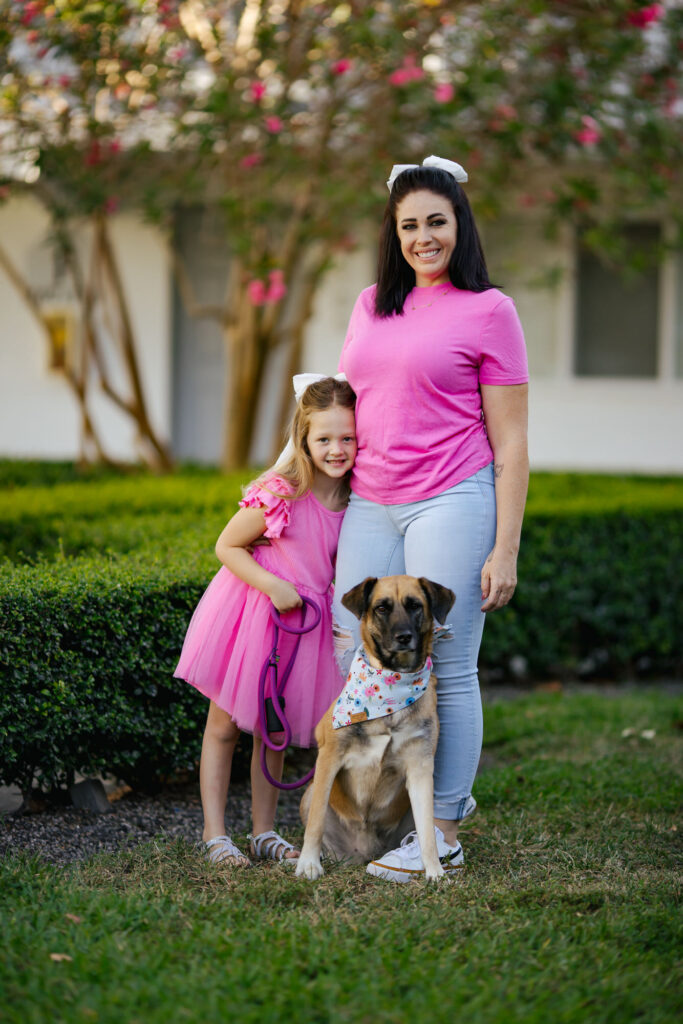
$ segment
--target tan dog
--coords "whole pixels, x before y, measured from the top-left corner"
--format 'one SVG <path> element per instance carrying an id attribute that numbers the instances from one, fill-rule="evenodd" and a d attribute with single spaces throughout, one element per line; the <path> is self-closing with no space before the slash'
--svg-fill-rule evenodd
<path id="1" fill-rule="evenodd" d="M 411 826 L 406 819 L 411 809 L 428 880 L 436 879 L 444 873 L 438 857 L 433 822 L 433 768 L 439 728 L 436 707 L 436 678 L 432 673 L 426 691 L 415 702 L 384 717 L 366 719 L 365 713 L 352 717 L 352 724 L 333 728 L 334 703 L 318 724 L 315 734 L 319 749 L 314 779 L 301 800 L 301 815 L 306 829 L 303 846 L 295 874 L 317 880 L 322 874 L 321 851 L 358 863 L 372 859 L 389 849 Z M 422 669 L 431 650 L 434 618 L 442 623 L 456 599 L 452 591 L 423 577 L 396 576 L 379 579 L 368 578 L 344 595 L 341 602 L 361 620 L 361 640 L 368 662 L 373 668 L 412 673 Z"/>

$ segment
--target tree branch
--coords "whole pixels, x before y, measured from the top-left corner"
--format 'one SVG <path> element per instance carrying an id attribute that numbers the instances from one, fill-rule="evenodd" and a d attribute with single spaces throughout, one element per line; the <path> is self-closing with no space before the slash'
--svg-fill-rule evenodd
<path id="1" fill-rule="evenodd" d="M 49 332 L 41 311 L 37 297 L 27 282 L 13 263 L 1 245 L 0 248 L 0 265 L 38 324 L 46 338 L 50 340 Z"/>
<path id="2" fill-rule="evenodd" d="M 200 319 L 204 318 L 214 320 L 223 326 L 229 325 L 233 318 L 226 307 L 208 304 L 202 304 L 198 302 L 189 274 L 181 257 L 172 244 L 170 248 L 171 263 L 174 276 L 183 307 L 190 318 Z"/>

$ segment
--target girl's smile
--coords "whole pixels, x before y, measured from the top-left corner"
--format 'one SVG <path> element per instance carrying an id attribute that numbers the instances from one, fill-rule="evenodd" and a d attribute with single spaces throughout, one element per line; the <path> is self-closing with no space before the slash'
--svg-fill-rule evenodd
<path id="1" fill-rule="evenodd" d="M 353 466 L 357 449 L 355 429 L 355 419 L 353 410 L 337 405 L 333 405 L 324 410 L 313 412 L 310 417 L 307 443 L 311 459 L 316 470 L 333 479 L 340 479 Z"/>
<path id="2" fill-rule="evenodd" d="M 408 193 L 398 205 L 396 211 L 396 230 L 402 254 L 415 273 L 417 286 L 422 287 L 449 282 L 449 262 L 457 242 L 457 223 L 451 203 L 447 198 L 428 190 L 419 190 Z"/>

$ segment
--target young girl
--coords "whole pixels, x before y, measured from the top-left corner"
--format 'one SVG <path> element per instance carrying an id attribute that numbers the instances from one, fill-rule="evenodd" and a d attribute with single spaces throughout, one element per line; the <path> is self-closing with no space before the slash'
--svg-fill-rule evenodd
<path id="1" fill-rule="evenodd" d="M 225 812 L 233 753 L 241 730 L 253 733 L 251 773 L 252 817 L 251 856 L 294 861 L 300 853 L 273 830 L 278 791 L 262 775 L 257 695 L 260 670 L 274 643 L 271 604 L 283 615 L 302 606 L 301 595 L 313 599 L 322 609 L 322 620 L 314 630 L 301 636 L 299 650 L 285 690 L 286 712 L 294 746 L 311 747 L 315 726 L 344 684 L 334 658 L 331 622 L 331 591 L 339 532 L 349 495 L 349 477 L 356 453 L 354 394 L 347 382 L 329 376 L 309 385 L 301 396 L 292 423 L 289 445 L 276 465 L 248 487 L 239 510 L 227 524 L 216 543 L 216 552 L 223 565 L 207 588 L 191 620 L 175 675 L 195 686 L 211 700 L 203 741 L 200 768 L 200 785 L 204 819 L 203 838 L 209 860 L 247 866 L 251 863 L 225 833 Z M 272 778 L 281 779 L 284 753 L 267 750 L 267 765 Z M 280 665 L 286 666 L 296 637 L 282 630 L 279 642 Z M 261 536 L 271 543 L 252 547 Z M 288 621 L 299 626 L 299 611 Z"/>

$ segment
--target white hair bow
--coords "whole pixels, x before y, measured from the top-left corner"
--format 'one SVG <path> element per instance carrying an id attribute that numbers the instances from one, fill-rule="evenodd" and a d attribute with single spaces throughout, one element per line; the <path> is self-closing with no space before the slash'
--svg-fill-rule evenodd
<path id="1" fill-rule="evenodd" d="M 313 373 L 301 373 L 293 376 L 292 380 L 294 392 L 297 403 L 300 401 L 306 389 L 311 385 L 327 378 L 332 375 L 327 374 Z M 279 465 L 289 460 L 294 452 L 294 447 L 290 438 L 285 447 L 277 459 L 275 465 Z M 334 374 L 334 379 L 339 381 L 346 382 L 348 377 L 343 373 Z"/>
<path id="2" fill-rule="evenodd" d="M 453 176 L 457 182 L 464 183 L 468 181 L 468 175 L 461 165 L 453 161 L 431 155 L 423 160 L 422 165 L 414 164 L 398 164 L 393 166 L 387 183 L 390 192 L 394 182 L 399 175 L 406 170 L 419 168 L 420 166 L 444 170 Z"/>
<path id="3" fill-rule="evenodd" d="M 312 384 L 323 380 L 330 376 L 329 374 L 311 373 L 301 373 L 293 376 L 292 380 L 296 401 L 299 402 L 305 390 Z M 334 379 L 343 382 L 347 381 L 346 375 L 343 373 L 334 374 Z"/>

